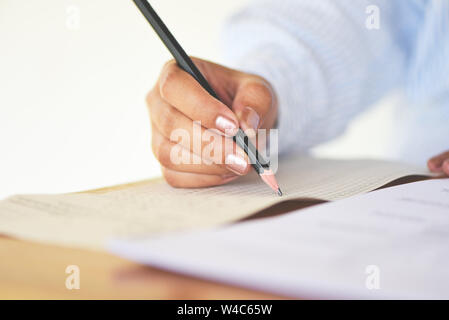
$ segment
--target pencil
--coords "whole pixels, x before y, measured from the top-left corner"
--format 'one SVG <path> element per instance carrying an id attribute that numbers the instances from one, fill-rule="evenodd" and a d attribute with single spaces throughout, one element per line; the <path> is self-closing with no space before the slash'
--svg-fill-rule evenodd
<path id="1" fill-rule="evenodd" d="M 176 61 L 179 67 L 190 74 L 209 94 L 218 100 L 220 99 L 207 81 L 177 41 L 147 0 L 133 0 L 138 8 L 153 28 L 161 40 L 170 52 Z M 251 164 L 264 182 L 280 196 L 282 196 L 282 191 L 280 189 L 273 173 L 270 169 L 269 163 L 262 156 L 243 131 L 239 129 L 233 139 L 238 146 L 247 154 Z"/>

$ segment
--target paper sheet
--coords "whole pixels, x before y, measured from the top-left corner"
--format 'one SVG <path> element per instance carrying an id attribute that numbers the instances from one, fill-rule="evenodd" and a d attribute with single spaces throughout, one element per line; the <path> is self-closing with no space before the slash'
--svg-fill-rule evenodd
<path id="1" fill-rule="evenodd" d="M 154 238 L 112 242 L 110 246 L 112 252 L 139 262 L 197 276 L 268 291 L 286 296 L 310 298 L 449 298 L 449 179 L 419 182 L 381 190 L 339 201 L 320 205 L 278 217 L 248 222 L 206 231 Z"/>
<path id="2" fill-rule="evenodd" d="M 143 234 L 155 234 L 163 232 L 213 226 L 236 221 L 280 201 L 296 198 L 313 198 L 327 200 L 334 200 L 373 190 L 397 178 L 412 174 L 427 174 L 426 170 L 395 163 L 367 160 L 337 160 L 315 159 L 304 157 L 291 157 L 280 162 L 277 179 L 284 193 L 284 197 L 278 197 L 254 174 L 237 181 L 229 185 L 205 189 L 174 189 L 161 180 L 137 183 L 123 188 L 113 188 L 95 192 L 57 195 L 21 195 L 12 197 L 0 202 L 0 233 L 27 239 L 65 245 L 98 249 L 103 247 L 106 240 L 114 236 L 129 236 Z"/>

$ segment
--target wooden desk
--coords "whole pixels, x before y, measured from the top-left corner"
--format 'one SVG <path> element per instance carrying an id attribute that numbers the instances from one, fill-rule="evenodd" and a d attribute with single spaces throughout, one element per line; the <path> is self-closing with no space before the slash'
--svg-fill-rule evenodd
<path id="1" fill-rule="evenodd" d="M 272 295 L 193 278 L 143 266 L 103 252 L 69 248 L 24 241 L 0 236 L 0 299 L 272 299 L 281 298 Z M 300 201 L 292 200 L 277 204 L 243 220 L 265 218 L 324 202 L 319 200 L 303 199 Z M 65 272 L 67 265 L 77 265 L 80 269 L 80 290 L 68 290 L 65 286 L 66 278 L 70 275 Z M 112 188 L 106 188 L 88 192 L 104 192 Z"/>
<path id="2" fill-rule="evenodd" d="M 194 278 L 140 265 L 103 252 L 62 247 L 13 239 L 0 235 L 0 299 L 276 299 L 276 296 Z M 65 286 L 65 282 L 68 276 L 65 272 L 68 265 L 77 265 L 80 269 L 80 290 L 68 290 Z M 277 214 L 312 205 L 317 201 L 290 201 L 284 204 L 274 206 Z M 123 188 L 146 181 L 87 191 L 89 193 L 100 193 Z M 255 218 L 275 215 L 271 209 L 261 211 Z"/>
<path id="3" fill-rule="evenodd" d="M 179 275 L 152 268 L 139 265 L 103 252 L 60 247 L 17 240 L 0 236 L 0 299 L 275 299 L 279 297 L 267 294 Z M 298 201 L 288 201 L 274 206 L 260 212 L 251 218 L 261 218 L 279 214 L 321 203 L 322 201 L 304 200 Z M 76 265 L 80 267 L 80 290 L 68 290 L 65 286 L 66 277 L 70 276 L 64 272 L 68 265 Z M 427 179 L 420 176 L 399 179 L 385 186 L 386 187 Z"/>
<path id="4" fill-rule="evenodd" d="M 0 299 L 276 299 L 270 295 L 175 274 L 139 265 L 106 253 L 47 245 L 0 237 Z M 80 290 L 68 290 L 65 286 L 66 277 L 70 276 L 64 272 L 68 265 L 78 265 L 80 269 Z"/>

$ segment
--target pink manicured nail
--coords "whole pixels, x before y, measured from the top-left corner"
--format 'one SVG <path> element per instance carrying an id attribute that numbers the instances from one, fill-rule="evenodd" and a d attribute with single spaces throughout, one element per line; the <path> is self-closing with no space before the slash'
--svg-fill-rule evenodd
<path id="1" fill-rule="evenodd" d="M 246 172 L 248 164 L 244 159 L 234 154 L 230 154 L 226 156 L 226 167 L 233 172 L 240 175 L 244 174 Z"/>
<path id="2" fill-rule="evenodd" d="M 233 136 L 237 133 L 238 129 L 237 125 L 234 122 L 227 118 L 222 116 L 218 116 L 216 119 L 215 123 L 218 129 L 220 130 L 227 135 Z"/>
<path id="3" fill-rule="evenodd" d="M 245 120 L 250 127 L 255 130 L 257 130 L 259 127 L 260 118 L 256 111 L 253 109 L 249 107 L 245 107 L 245 112 L 246 118 Z"/>

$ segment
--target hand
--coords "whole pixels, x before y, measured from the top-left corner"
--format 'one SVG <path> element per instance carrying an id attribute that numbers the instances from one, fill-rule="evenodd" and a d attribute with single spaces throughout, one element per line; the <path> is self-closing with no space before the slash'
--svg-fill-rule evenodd
<path id="1" fill-rule="evenodd" d="M 448 176 L 449 176 L 449 151 L 447 151 L 443 153 L 432 158 L 428 161 L 428 168 L 429 168 L 431 172 L 439 173 L 443 173 Z"/>
<path id="2" fill-rule="evenodd" d="M 269 83 L 261 77 L 237 71 L 206 61 L 193 58 L 195 64 L 220 98 L 221 102 L 214 98 L 205 90 L 189 74 L 178 67 L 174 60 L 166 63 L 155 86 L 147 95 L 147 102 L 152 125 L 152 149 L 162 168 L 163 176 L 170 185 L 185 188 L 204 187 L 225 184 L 249 172 L 251 168 L 246 154 L 228 137 L 234 135 L 239 126 L 250 136 L 255 137 L 255 130 L 260 128 L 269 129 L 275 125 L 277 114 L 277 105 L 274 93 Z M 208 137 L 195 145 L 195 132 Z M 179 129 L 189 134 L 189 139 L 179 139 Z M 190 159 L 189 163 L 172 158 L 180 153 L 184 159 Z"/>

